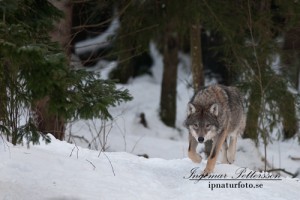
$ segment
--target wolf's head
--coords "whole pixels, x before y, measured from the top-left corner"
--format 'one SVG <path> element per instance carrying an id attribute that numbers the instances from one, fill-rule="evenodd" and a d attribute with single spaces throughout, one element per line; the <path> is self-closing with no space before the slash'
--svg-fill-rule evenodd
<path id="1" fill-rule="evenodd" d="M 200 106 L 196 106 L 189 102 L 188 107 L 187 118 L 185 122 L 185 126 L 189 129 L 189 131 L 196 140 L 201 143 L 213 138 L 219 131 L 219 124 L 217 119 L 219 112 L 219 107 L 216 103 L 211 105 L 207 107 Z"/>

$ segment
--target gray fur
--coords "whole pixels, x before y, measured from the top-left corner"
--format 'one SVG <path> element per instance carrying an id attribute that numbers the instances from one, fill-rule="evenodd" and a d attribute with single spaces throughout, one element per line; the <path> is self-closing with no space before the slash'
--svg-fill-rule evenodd
<path id="1" fill-rule="evenodd" d="M 235 160 L 236 142 L 237 136 L 243 134 L 246 119 L 244 111 L 242 97 L 237 88 L 233 87 L 228 87 L 221 85 L 211 85 L 213 86 L 206 87 L 198 91 L 191 100 L 188 105 L 187 119 L 185 120 L 185 124 L 189 131 L 190 135 L 189 140 L 189 157 L 194 161 L 198 161 L 202 159 L 196 152 L 197 142 L 191 141 L 194 140 L 198 141 L 199 137 L 204 137 L 204 142 L 210 139 L 213 139 L 213 147 L 204 173 L 209 174 L 213 169 L 215 164 L 215 160 L 222 147 L 222 154 L 227 158 L 223 158 L 223 162 L 231 163 Z M 230 140 L 229 146 L 223 143 Z"/>

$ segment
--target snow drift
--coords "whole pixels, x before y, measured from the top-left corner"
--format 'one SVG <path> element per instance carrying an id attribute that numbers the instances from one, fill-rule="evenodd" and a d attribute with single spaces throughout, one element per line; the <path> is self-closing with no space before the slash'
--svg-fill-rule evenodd
<path id="1" fill-rule="evenodd" d="M 280 180 L 261 178 L 257 178 L 260 173 L 247 169 L 244 173 L 243 181 L 237 178 L 239 171 L 245 169 L 234 165 L 217 164 L 214 173 L 215 177 L 205 178 L 199 176 L 205 167 L 205 161 L 200 164 L 192 163 L 188 158 L 168 160 L 157 158 L 148 159 L 124 152 L 107 153 L 85 149 L 65 142 L 58 141 L 52 137 L 52 141 L 49 145 L 42 144 L 28 148 L 21 146 L 14 146 L 1 140 L 0 145 L 0 199 L 12 200 L 69 199 L 81 200 L 92 199 L 110 200 L 117 199 L 187 199 L 202 199 L 209 198 L 232 199 L 292 199 L 298 199 L 300 188 L 299 179 L 295 179 L 279 177 Z M 271 175 L 267 173 L 265 177 Z M 194 174 L 192 170 L 196 170 Z"/>

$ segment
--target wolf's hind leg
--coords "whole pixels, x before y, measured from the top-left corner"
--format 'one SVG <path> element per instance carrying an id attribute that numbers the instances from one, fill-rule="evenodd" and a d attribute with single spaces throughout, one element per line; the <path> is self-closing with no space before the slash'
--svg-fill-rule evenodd
<path id="1" fill-rule="evenodd" d="M 228 148 L 227 139 L 225 139 L 224 143 L 223 143 L 221 151 L 222 153 L 222 159 L 221 163 L 226 164 L 230 163 L 228 161 L 227 154 Z"/>
<path id="2" fill-rule="evenodd" d="M 190 133 L 189 136 L 189 141 L 188 156 L 192 161 L 196 163 L 200 163 L 202 161 L 202 157 L 196 152 L 196 150 L 198 143 L 195 139 Z"/>
<path id="3" fill-rule="evenodd" d="M 234 136 L 230 136 L 230 141 L 228 150 L 227 155 L 228 162 L 231 164 L 235 161 L 236 147 L 237 140 L 237 136 L 236 135 Z"/>

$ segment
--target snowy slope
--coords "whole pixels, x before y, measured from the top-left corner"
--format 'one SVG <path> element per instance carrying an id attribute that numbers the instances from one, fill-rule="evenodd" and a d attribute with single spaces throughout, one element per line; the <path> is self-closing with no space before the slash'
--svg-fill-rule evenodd
<path id="1" fill-rule="evenodd" d="M 260 181 L 249 180 L 238 182 L 241 180 L 206 180 L 194 181 L 187 179 L 190 175 L 191 169 L 198 167 L 199 174 L 204 168 L 206 163 L 194 164 L 188 158 L 168 160 L 157 158 L 147 159 L 123 152 L 109 153 L 101 153 L 98 158 L 99 152 L 85 149 L 65 142 L 58 141 L 53 138 L 51 144 L 34 146 L 29 149 L 22 146 L 14 146 L 0 142 L 0 155 L 1 159 L 0 168 L 0 200 L 33 200 L 50 199 L 55 200 L 72 199 L 78 200 L 99 199 L 103 200 L 126 199 L 130 200 L 139 199 L 147 200 L 164 199 L 203 199 L 207 198 L 234 199 L 270 199 L 274 200 L 287 199 L 293 200 L 299 198 L 300 184 L 299 179 L 281 178 L 283 180 L 258 180 Z M 231 176 L 237 177 L 236 173 L 239 167 L 232 165 L 218 164 L 215 170 L 215 174 Z M 211 189 L 213 184 L 227 184 L 239 184 L 241 188 L 217 188 Z M 245 188 L 247 184 L 259 185 L 263 188 Z"/>

